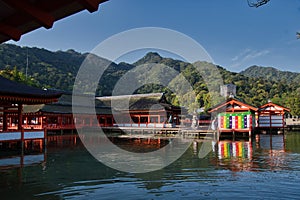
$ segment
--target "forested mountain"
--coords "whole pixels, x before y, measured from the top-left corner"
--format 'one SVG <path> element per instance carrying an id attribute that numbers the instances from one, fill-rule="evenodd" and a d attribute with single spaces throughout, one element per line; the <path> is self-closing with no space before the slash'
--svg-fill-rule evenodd
<path id="1" fill-rule="evenodd" d="M 0 69 L 3 70 L 3 69 L 12 70 L 15 68 L 20 71 L 25 75 L 26 74 L 27 56 L 28 54 L 28 67 L 27 71 L 28 77 L 35 80 L 38 86 L 43 87 L 49 87 L 62 89 L 67 90 L 71 90 L 74 80 L 74 74 L 76 74 L 79 68 L 86 55 L 78 53 L 72 50 L 64 52 L 62 51 L 52 52 L 45 49 L 21 47 L 14 45 L 6 44 L 2 44 L 0 47 Z"/>
<path id="2" fill-rule="evenodd" d="M 53 52 L 45 49 L 24 47 L 8 44 L 0 44 L 0 74 L 8 78 L 15 79 L 18 81 L 24 82 L 26 78 L 26 67 L 27 69 L 27 80 L 30 80 L 30 84 L 38 87 L 59 89 L 61 90 L 72 91 L 76 75 L 82 63 L 88 54 L 82 54 L 75 51 L 74 50 L 60 51 Z M 122 74 L 134 66 L 124 63 L 119 64 L 111 63 L 103 77 L 101 87 L 100 95 L 109 95 L 110 93 L 112 84 L 122 76 Z M 111 62 L 99 57 L 98 56 L 99 62 Z M 27 58 L 28 60 L 28 68 L 27 65 Z M 15 74 L 14 78 L 12 74 Z"/>
<path id="3" fill-rule="evenodd" d="M 231 72 L 227 70 L 220 66 L 217 67 L 220 73 L 225 84 L 234 83 L 237 87 L 237 98 L 238 98 L 250 104 L 257 106 L 259 106 L 265 103 L 270 99 L 275 103 L 291 108 L 293 114 L 300 113 L 300 82 L 289 82 L 286 80 L 278 80 L 278 81 L 274 79 L 270 80 L 264 78 L 252 76 L 246 76 L 240 73 Z M 159 63 L 167 65 L 172 67 L 179 72 L 185 76 L 185 77 L 193 87 L 195 92 L 197 96 L 197 100 L 200 105 L 209 108 L 211 104 L 210 94 L 207 89 L 206 84 L 203 79 L 194 67 L 195 63 L 192 64 L 168 58 L 162 58 L 156 53 L 148 53 L 145 57 L 134 63 L 134 65 L 138 64 L 153 63 Z M 196 63 L 201 66 L 205 66 L 209 68 L 212 63 L 201 62 Z M 151 88 L 143 88 L 138 92 L 142 93 L 151 91 Z"/>
<path id="4" fill-rule="evenodd" d="M 204 107 L 207 109 L 217 102 L 212 102 L 211 97 L 212 93 L 208 92 L 207 84 L 214 84 L 214 79 L 210 79 L 208 83 L 206 83 L 200 73 L 205 73 L 213 78 L 215 75 L 211 73 L 212 63 L 203 62 L 189 63 L 169 58 L 164 58 L 156 53 L 149 53 L 133 64 L 123 63 L 117 64 L 96 56 L 98 63 L 110 64 L 101 79 L 98 85 L 97 95 L 102 96 L 111 95 L 117 81 L 126 74 L 137 73 L 133 78 L 137 81 L 151 80 L 153 84 L 148 84 L 137 89 L 135 93 L 161 92 L 165 92 L 169 100 L 174 104 L 179 104 L 178 100 L 169 88 L 159 84 L 159 80 L 168 79 L 168 76 L 175 76 L 174 80 L 170 81 L 170 84 L 174 89 L 181 90 L 182 85 L 180 76 L 176 77 L 176 73 L 184 76 L 184 77 L 193 88 L 196 98 L 194 108 L 199 107 Z M 72 90 L 77 71 L 88 54 L 81 54 L 73 50 L 52 52 L 44 49 L 21 47 L 15 45 L 3 44 L 0 47 L 0 74 L 11 79 L 40 87 L 53 88 L 70 91 Z M 221 76 L 225 84 L 232 83 L 237 85 L 237 98 L 256 106 L 262 105 L 270 99 L 274 102 L 290 108 L 293 115 L 300 115 L 300 82 L 294 81 L 299 79 L 299 74 L 290 72 L 282 72 L 272 68 L 267 68 L 254 66 L 240 73 L 231 72 L 217 65 L 218 72 Z M 161 67 L 157 67 L 152 63 L 161 64 L 169 67 L 173 70 L 167 70 Z M 183 100 L 188 99 L 191 95 L 188 93 L 182 94 Z M 140 65 L 143 65 L 143 71 L 138 71 Z M 27 78 L 26 75 L 27 56 L 28 60 Z M 202 71 L 196 70 L 195 66 Z M 263 75 L 263 78 L 257 75 Z M 130 91 L 124 91 L 125 94 Z"/>
<path id="5" fill-rule="evenodd" d="M 241 74 L 250 77 L 258 78 L 262 78 L 273 81 L 278 81 L 285 82 L 289 83 L 298 82 L 300 81 L 300 73 L 291 72 L 287 71 L 281 71 L 275 68 L 271 67 L 252 66 L 243 71 L 239 73 Z"/>

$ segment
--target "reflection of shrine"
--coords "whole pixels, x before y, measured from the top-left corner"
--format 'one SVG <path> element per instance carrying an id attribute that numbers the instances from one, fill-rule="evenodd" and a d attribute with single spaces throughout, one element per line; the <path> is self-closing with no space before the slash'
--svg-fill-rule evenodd
<path id="1" fill-rule="evenodd" d="M 256 135 L 255 141 L 251 142 L 241 141 L 232 142 L 234 141 L 220 141 L 215 145 L 216 161 L 216 165 L 228 169 L 232 171 L 249 171 L 272 170 L 281 170 L 286 169 L 287 165 L 286 160 L 286 150 L 285 135 Z"/>
<path id="2" fill-rule="evenodd" d="M 284 135 L 263 135 L 259 134 L 261 135 L 256 135 L 255 139 L 256 143 L 256 148 L 264 149 L 265 150 L 267 149 L 271 151 L 285 151 L 285 140 Z"/>
<path id="3" fill-rule="evenodd" d="M 252 157 L 252 144 L 249 142 L 235 141 L 237 142 L 227 141 L 221 141 L 219 142 L 218 143 L 218 156 L 220 159 L 227 158 L 247 158 L 251 159 Z"/>
<path id="4" fill-rule="evenodd" d="M 138 138 L 123 138 L 113 137 L 109 137 L 109 139 L 112 143 L 125 150 L 131 152 L 143 153 L 150 152 L 158 150 L 169 144 L 170 140 L 166 139 L 156 138 L 149 138 L 151 137 L 142 138 L 136 137 Z"/>
<path id="5" fill-rule="evenodd" d="M 255 167 L 253 162 L 252 161 L 253 153 L 252 142 L 250 141 L 220 141 L 215 144 L 213 144 L 215 148 L 214 149 L 216 157 L 215 160 L 215 165 L 223 168 L 228 169 L 231 171 L 252 171 Z"/>
<path id="6" fill-rule="evenodd" d="M 29 141 L 25 141 L 24 147 L 23 151 L 20 152 L 18 147 L 17 145 L 7 144 L 2 144 L 1 148 L 0 149 L 8 149 L 11 151 L 2 151 L 0 157 L 0 171 L 2 170 L 13 169 L 17 169 L 18 173 L 19 180 L 21 180 L 23 175 L 23 171 L 22 169 L 27 166 L 32 166 L 41 165 L 43 170 L 44 166 L 45 168 L 46 160 L 46 151 L 43 146 L 39 140 L 33 140 Z"/>
<path id="7" fill-rule="evenodd" d="M 21 155 L 12 157 L 0 158 L 0 169 L 15 168 L 32 165 L 40 164 L 44 162 L 46 158 L 45 153 L 40 153 L 42 154 L 25 155 Z"/>
<path id="8" fill-rule="evenodd" d="M 265 163 L 266 167 L 272 170 L 281 170 L 285 168 L 287 164 L 286 163 L 286 156 L 285 139 L 284 135 L 257 135 L 256 138 L 256 148 L 267 154 L 265 158 Z"/>
<path id="9" fill-rule="evenodd" d="M 253 151 L 252 150 L 252 143 L 248 141 L 249 142 L 243 141 L 235 141 L 237 142 L 229 141 L 221 141 L 216 144 L 216 152 L 218 156 L 217 163 L 217 165 L 224 167 L 231 170 L 232 171 L 250 171 L 253 169 L 252 156 Z"/>

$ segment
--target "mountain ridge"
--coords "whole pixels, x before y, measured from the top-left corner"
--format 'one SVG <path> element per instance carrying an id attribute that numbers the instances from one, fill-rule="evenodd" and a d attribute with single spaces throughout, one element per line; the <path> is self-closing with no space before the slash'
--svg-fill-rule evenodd
<path id="1" fill-rule="evenodd" d="M 206 75 L 211 75 L 205 70 L 216 65 L 205 62 L 189 63 L 179 60 L 161 57 L 157 52 L 149 52 L 143 57 L 132 64 L 124 63 L 126 62 L 115 63 L 99 57 L 95 56 L 100 65 L 109 65 L 99 81 L 96 93 L 97 96 L 110 96 L 117 82 L 125 75 L 136 72 L 137 66 L 142 65 L 149 70 L 132 77 L 138 82 L 148 79 L 153 83 L 144 85 L 136 89 L 135 93 L 165 92 L 169 101 L 175 105 L 181 104 L 170 89 L 158 82 L 172 75 L 172 70 L 178 74 L 182 74 L 184 78 L 192 87 L 196 96 L 196 101 L 198 106 L 208 108 L 215 104 L 212 100 L 212 94 L 220 92 L 218 91 L 208 91 L 208 87 L 198 69 L 204 70 Z M 44 49 L 24 47 L 8 44 L 2 44 L 0 47 L 0 74 L 6 77 L 18 81 L 23 80 L 29 80 L 25 77 L 27 54 L 29 59 L 28 77 L 36 82 L 38 87 L 50 88 L 54 88 L 67 91 L 72 91 L 75 79 L 78 71 L 83 61 L 90 54 L 76 52 L 75 50 L 59 51 L 54 52 Z M 300 114 L 300 91 L 299 82 L 291 81 L 291 77 L 297 77 L 298 74 L 293 73 L 281 80 L 282 75 L 278 76 L 276 69 L 262 68 L 260 74 L 263 74 L 263 70 L 272 71 L 269 76 L 264 75 L 264 78 L 256 76 L 258 72 L 253 75 L 250 72 L 258 68 L 253 67 L 249 70 L 241 73 L 231 72 L 220 66 L 216 66 L 223 80 L 224 84 L 232 83 L 237 86 L 237 97 L 244 101 L 256 106 L 262 105 L 270 99 L 274 102 L 293 109 L 293 114 Z M 175 89 L 180 91 L 182 86 L 178 80 L 168 83 Z M 157 67 L 152 67 L 156 64 L 160 64 L 171 68 L 167 70 Z M 181 94 L 185 100 L 191 96 L 191 93 Z M 223 84 L 221 83 L 215 83 L 211 78 L 212 84 Z M 90 88 L 89 84 L 82 87 Z M 194 64 L 197 64 L 197 70 Z M 124 93 L 129 92 L 125 90 Z"/>
<path id="2" fill-rule="evenodd" d="M 251 66 L 244 70 L 239 73 L 241 74 L 249 77 L 262 78 L 273 81 L 286 81 L 287 83 L 298 82 L 300 81 L 300 73 L 296 72 L 287 71 L 283 71 L 273 67 L 267 67 L 259 66 L 253 65 L 255 66 Z"/>

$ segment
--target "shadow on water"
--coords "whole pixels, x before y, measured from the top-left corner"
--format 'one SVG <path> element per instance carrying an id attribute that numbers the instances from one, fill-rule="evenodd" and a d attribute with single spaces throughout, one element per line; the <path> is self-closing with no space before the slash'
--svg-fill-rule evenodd
<path id="1" fill-rule="evenodd" d="M 85 148 L 77 136 L 54 136 L 57 138 L 49 138 L 48 147 L 41 153 L 34 155 L 43 155 L 38 159 L 32 157 L 28 159 L 37 161 L 8 168 L 0 165 L 0 185 L 1 199 L 117 199 L 122 198 L 126 199 L 181 198 L 227 198 L 248 196 L 249 198 L 266 195 L 272 197 L 295 197 L 300 186 L 300 145 L 300 133 L 291 133 L 284 135 L 261 135 L 251 142 L 243 141 L 222 141 L 217 143 L 210 141 L 213 150 L 203 159 L 199 159 L 198 153 L 202 143 L 194 141 L 185 153 L 177 161 L 162 169 L 154 172 L 139 174 L 134 174 L 122 172 L 112 169 L 97 161 Z M 125 148 L 136 147 L 138 152 L 142 152 L 143 143 L 146 142 L 147 149 L 161 148 L 156 141 L 141 140 L 141 142 L 134 140 L 124 140 L 119 139 L 115 142 Z M 10 154 L 7 158 L 1 156 L 0 163 L 6 163 L 4 159 L 12 158 Z"/>
<path id="2" fill-rule="evenodd" d="M 145 153 L 154 151 L 160 148 L 162 148 L 168 144 L 169 144 L 169 140 L 165 139 L 161 139 L 159 138 L 155 139 L 148 137 L 150 138 L 127 138 L 109 137 L 110 141 L 115 145 L 116 145 L 124 150 L 131 152 L 141 153 Z"/>

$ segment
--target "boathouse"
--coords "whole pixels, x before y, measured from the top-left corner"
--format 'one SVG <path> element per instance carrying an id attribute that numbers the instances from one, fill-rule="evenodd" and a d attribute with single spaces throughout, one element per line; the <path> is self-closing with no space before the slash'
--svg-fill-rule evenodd
<path id="1" fill-rule="evenodd" d="M 235 98 L 230 98 L 225 101 L 217 105 L 209 110 L 209 114 L 210 113 L 214 116 L 214 120 L 215 124 L 211 125 L 216 127 L 215 128 L 219 134 L 226 133 L 232 133 L 234 137 L 235 133 L 249 133 L 249 137 L 250 137 L 252 132 L 255 127 L 255 113 L 259 109 L 251 105 L 245 103 Z"/>
<path id="2" fill-rule="evenodd" d="M 95 97 L 102 102 L 107 106 L 112 108 L 119 112 L 119 114 L 114 114 L 115 126 L 122 127 L 134 127 L 149 128 L 153 128 L 174 127 L 180 123 L 180 116 L 182 111 L 182 107 L 175 106 L 169 103 L 165 97 L 164 93 L 152 93 L 148 94 L 141 94 L 127 95 L 115 96 Z"/>
<path id="3" fill-rule="evenodd" d="M 285 124 L 285 113 L 290 112 L 290 109 L 274 103 L 270 101 L 269 102 L 259 107 L 258 112 L 258 121 L 257 126 L 260 130 L 267 129 L 277 129 L 284 128 Z"/>
<path id="4" fill-rule="evenodd" d="M 0 131 L 0 141 L 19 140 L 23 140 L 37 138 L 44 138 L 44 131 L 35 132 L 29 131 L 24 132 L 22 125 L 23 119 L 23 109 L 24 105 L 28 105 L 45 104 L 49 103 L 56 102 L 61 95 L 59 92 L 50 90 L 45 90 L 29 86 L 12 81 L 7 79 L 0 76 Z M 14 116 L 13 120 L 9 116 Z"/>

